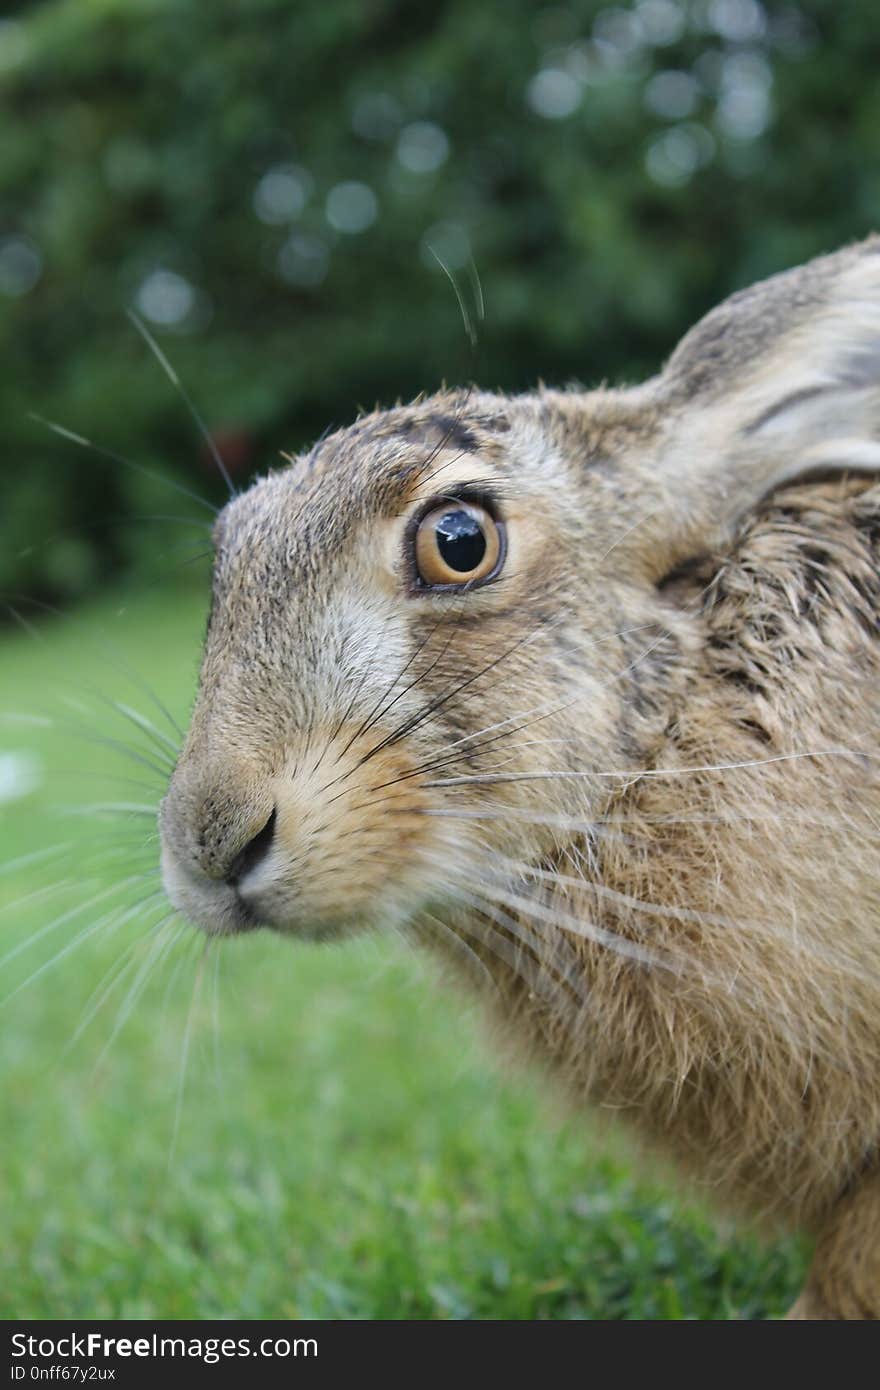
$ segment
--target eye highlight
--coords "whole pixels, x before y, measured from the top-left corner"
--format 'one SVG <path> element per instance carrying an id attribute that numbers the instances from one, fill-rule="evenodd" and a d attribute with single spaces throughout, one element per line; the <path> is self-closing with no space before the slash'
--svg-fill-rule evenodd
<path id="1" fill-rule="evenodd" d="M 493 578 L 504 562 L 504 527 L 482 506 L 476 503 L 452 498 L 432 507 L 418 522 L 413 541 L 413 558 L 417 587 L 435 589 L 469 588 Z"/>

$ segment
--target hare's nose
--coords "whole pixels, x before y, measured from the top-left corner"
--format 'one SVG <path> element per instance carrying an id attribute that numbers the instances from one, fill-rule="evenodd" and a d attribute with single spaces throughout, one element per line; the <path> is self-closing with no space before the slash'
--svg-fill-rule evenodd
<path id="1" fill-rule="evenodd" d="M 244 877 L 261 863 L 271 848 L 274 838 L 277 816 L 277 810 L 273 808 L 264 825 L 236 855 L 229 865 L 223 879 L 231 888 L 236 888 Z"/>

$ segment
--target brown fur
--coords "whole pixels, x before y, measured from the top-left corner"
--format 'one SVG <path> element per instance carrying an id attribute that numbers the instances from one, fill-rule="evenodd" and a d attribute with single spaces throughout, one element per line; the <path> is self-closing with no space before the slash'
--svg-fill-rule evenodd
<path id="1" fill-rule="evenodd" d="M 517 1044 L 549 1059 L 574 1098 L 613 1106 L 717 1199 L 818 1233 L 814 1270 L 792 1317 L 880 1317 L 880 577 L 880 243 L 874 240 L 738 294 L 689 333 L 660 378 L 627 392 L 542 392 L 512 399 L 457 391 L 363 418 L 228 505 L 218 525 L 214 599 L 193 723 L 162 812 L 163 866 L 171 899 L 209 932 L 233 932 L 262 921 L 292 935 L 325 937 L 388 922 L 432 941 L 493 986 L 494 1009 Z M 509 553 L 499 579 L 469 593 L 414 593 L 405 530 L 420 505 L 465 489 L 491 497 L 508 530 Z"/>

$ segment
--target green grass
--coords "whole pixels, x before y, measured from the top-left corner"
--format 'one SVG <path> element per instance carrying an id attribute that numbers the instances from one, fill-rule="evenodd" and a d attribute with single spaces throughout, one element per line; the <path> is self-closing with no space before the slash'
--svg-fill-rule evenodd
<path id="1" fill-rule="evenodd" d="M 188 934 L 155 973 L 124 1027 L 114 1036 L 130 980 L 146 956 L 146 925 L 160 916 L 161 904 L 114 928 L 113 917 L 69 951 L 78 934 L 152 886 L 150 879 L 87 909 L 90 897 L 155 864 L 154 827 L 146 819 L 74 811 L 108 799 L 155 800 L 157 793 L 106 778 L 152 776 L 85 735 L 127 739 L 130 733 L 96 691 L 149 710 L 149 698 L 113 664 L 127 663 L 144 675 L 181 719 L 191 700 L 203 610 L 191 593 L 152 592 L 106 603 L 72 619 L 40 623 L 37 637 L 7 633 L 0 642 L 0 753 L 23 749 L 41 761 L 42 785 L 0 808 L 0 954 L 26 947 L 3 966 L 0 1023 L 2 1186 L 0 1190 L 0 1317 L 721 1318 L 777 1315 L 791 1301 L 803 1271 L 803 1250 L 795 1243 L 768 1245 L 720 1228 L 657 1185 L 633 1175 L 620 1144 L 603 1148 L 581 1119 L 561 1120 L 540 1077 L 500 1072 L 483 1043 L 474 1006 L 442 989 L 426 962 L 378 939 L 340 948 L 300 948 L 263 934 L 222 947 L 216 994 L 211 960 L 192 1005 L 201 942 Z M 90 998 L 120 958 L 132 968 L 90 1020 Z M 72 845 L 62 855 L 9 868 L 8 862 L 63 841 Z"/>

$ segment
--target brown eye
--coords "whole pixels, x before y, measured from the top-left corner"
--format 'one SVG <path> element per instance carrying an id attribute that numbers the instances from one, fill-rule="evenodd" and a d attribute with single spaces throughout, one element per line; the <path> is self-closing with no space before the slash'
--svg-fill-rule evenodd
<path id="1" fill-rule="evenodd" d="M 489 577 L 496 571 L 502 558 L 502 531 L 500 526 L 484 508 L 474 503 L 453 500 L 434 508 L 422 518 L 415 535 L 415 566 L 419 581 L 427 587 L 472 585 Z"/>

